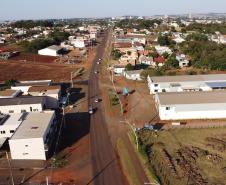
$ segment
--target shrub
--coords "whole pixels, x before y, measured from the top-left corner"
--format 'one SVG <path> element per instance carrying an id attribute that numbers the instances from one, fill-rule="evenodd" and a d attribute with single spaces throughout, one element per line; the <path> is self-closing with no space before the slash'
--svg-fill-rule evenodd
<path id="1" fill-rule="evenodd" d="M 185 74 L 188 75 L 197 75 L 197 72 L 192 70 L 190 71 L 185 71 Z"/>
<path id="2" fill-rule="evenodd" d="M 5 85 L 7 86 L 11 86 L 18 80 L 11 78 L 13 79 L 9 79 L 4 82 Z"/>
<path id="3" fill-rule="evenodd" d="M 166 90 L 164 89 L 162 89 L 162 92 L 166 92 Z"/>

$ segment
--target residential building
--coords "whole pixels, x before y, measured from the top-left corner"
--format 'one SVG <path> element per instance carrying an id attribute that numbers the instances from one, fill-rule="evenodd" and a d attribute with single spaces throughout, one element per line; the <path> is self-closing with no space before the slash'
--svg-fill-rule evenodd
<path id="1" fill-rule="evenodd" d="M 150 90 L 150 94 L 155 94 L 158 92 L 163 92 L 161 91 L 169 92 L 173 92 L 194 91 L 210 91 L 218 89 L 226 89 L 226 74 L 212 74 L 208 75 L 189 75 L 169 76 L 152 76 L 154 77 L 147 76 L 148 86 Z"/>
<path id="2" fill-rule="evenodd" d="M 55 112 L 53 111 L 47 111 L 45 112 L 29 113 L 26 118 L 21 124 L 17 130 L 13 135 L 9 141 L 10 150 L 12 159 L 35 160 L 46 160 L 48 156 L 48 149 L 51 147 L 52 143 L 52 138 L 56 125 Z"/>
<path id="3" fill-rule="evenodd" d="M 173 119 L 171 120 L 192 119 L 209 119 L 226 118 L 226 91 L 221 91 L 213 91 L 191 92 L 177 92 L 161 93 L 157 93 L 155 97 L 155 104 L 157 109 L 159 113 L 160 120 L 168 120 Z"/>
<path id="4" fill-rule="evenodd" d="M 131 71 L 123 71 L 123 75 L 128 79 L 133 80 L 142 80 L 140 77 L 140 73 L 144 70 L 133 70 Z"/>
<path id="5" fill-rule="evenodd" d="M 145 65 L 151 65 L 153 62 L 153 57 L 147 57 L 143 55 L 144 56 L 139 57 L 139 60 L 140 64 Z"/>
<path id="6" fill-rule="evenodd" d="M 155 67 L 158 65 L 159 67 L 160 65 L 160 67 L 165 65 L 165 61 L 164 57 L 156 57 L 158 58 L 154 58 L 154 61 L 151 65 Z"/>
<path id="7" fill-rule="evenodd" d="M 41 111 L 45 109 L 46 109 L 46 97 L 31 97 L 27 96 L 28 97 L 5 98 L 0 99 L 0 112 L 1 114 L 16 113 L 30 112 Z"/>
<path id="8" fill-rule="evenodd" d="M 189 65 L 189 61 L 187 57 L 183 54 L 179 55 L 177 55 L 176 58 L 179 62 L 179 66 L 181 67 L 185 67 Z"/>
<path id="9" fill-rule="evenodd" d="M 119 60 L 119 65 L 127 65 L 129 63 L 133 65 L 134 67 L 136 64 L 136 58 L 128 57 L 121 57 Z"/>

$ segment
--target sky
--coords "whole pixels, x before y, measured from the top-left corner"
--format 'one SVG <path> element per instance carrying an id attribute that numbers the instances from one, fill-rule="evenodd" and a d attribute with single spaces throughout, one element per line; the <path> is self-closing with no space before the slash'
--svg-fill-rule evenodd
<path id="1" fill-rule="evenodd" d="M 226 0 L 109 0 L 44 0 L 1 0 L 0 7 L 0 20 L 15 20 L 48 19 L 81 18 L 86 18 L 111 17 L 127 15 L 147 16 L 158 15 L 182 14 L 209 13 L 226 13 Z"/>

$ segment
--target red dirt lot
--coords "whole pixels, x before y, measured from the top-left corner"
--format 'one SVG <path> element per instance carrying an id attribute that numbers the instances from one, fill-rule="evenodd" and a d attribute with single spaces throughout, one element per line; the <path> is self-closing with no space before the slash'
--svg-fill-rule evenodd
<path id="1" fill-rule="evenodd" d="M 52 56 L 47 56 L 35 54 L 20 53 L 18 56 L 15 56 L 9 59 L 9 61 L 24 61 L 28 62 L 43 63 L 51 63 L 58 57 Z"/>
<path id="2" fill-rule="evenodd" d="M 23 63 L 12 62 L 0 60 L 0 83 L 2 83 L 7 80 L 12 78 L 16 79 L 20 81 L 35 80 L 42 80 L 51 79 L 55 82 L 69 81 L 70 79 L 72 68 L 71 66 L 63 66 L 65 67 L 54 65 L 43 65 Z"/>

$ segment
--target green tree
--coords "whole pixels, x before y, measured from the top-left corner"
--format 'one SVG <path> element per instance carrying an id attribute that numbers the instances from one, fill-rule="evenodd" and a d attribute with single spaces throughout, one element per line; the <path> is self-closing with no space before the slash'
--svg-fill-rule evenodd
<path id="1" fill-rule="evenodd" d="M 134 68 L 131 63 L 128 63 L 125 67 L 125 71 L 130 71 L 134 69 Z"/>
<path id="2" fill-rule="evenodd" d="M 149 68 L 146 69 L 141 72 L 140 77 L 143 79 L 147 79 L 148 74 L 150 76 L 162 76 L 162 72 L 159 71 L 154 68 L 149 67 Z"/>
<path id="3" fill-rule="evenodd" d="M 7 80 L 3 83 L 7 86 L 12 86 L 17 80 L 12 78 Z"/>
<path id="4" fill-rule="evenodd" d="M 181 31 L 181 33 L 186 33 L 187 32 L 185 28 L 182 28 Z"/>
<path id="5" fill-rule="evenodd" d="M 166 59 L 167 59 L 169 55 L 167 52 L 165 52 L 161 55 Z"/>
<path id="6" fill-rule="evenodd" d="M 171 32 L 177 32 L 174 26 L 171 26 Z"/>
<path id="7" fill-rule="evenodd" d="M 166 65 L 170 67 L 174 67 L 179 66 L 179 61 L 177 59 L 170 56 L 169 56 L 166 62 Z"/>
<path id="8" fill-rule="evenodd" d="M 127 51 L 127 55 L 131 55 L 131 51 Z"/>
<path id="9" fill-rule="evenodd" d="M 168 36 L 159 36 L 158 40 L 157 41 L 161 46 L 165 45 L 169 45 L 169 41 Z"/>

